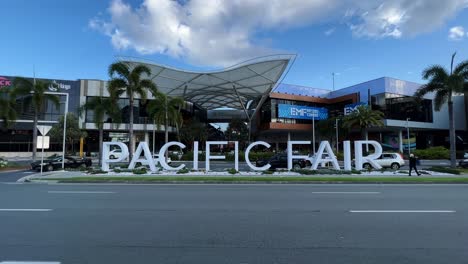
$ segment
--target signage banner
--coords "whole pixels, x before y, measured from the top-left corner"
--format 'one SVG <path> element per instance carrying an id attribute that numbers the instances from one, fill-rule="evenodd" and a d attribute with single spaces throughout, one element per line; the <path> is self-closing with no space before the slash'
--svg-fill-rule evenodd
<path id="1" fill-rule="evenodd" d="M 313 120 L 311 119 L 320 120 L 324 120 L 328 118 L 328 111 L 326 108 L 295 105 L 283 104 L 278 104 L 278 117 L 296 119 L 302 119 Z"/>
<path id="2" fill-rule="evenodd" d="M 344 114 L 345 116 L 350 114 L 351 113 L 356 110 L 357 107 L 362 105 L 366 105 L 368 104 L 364 102 L 361 102 L 357 103 L 345 105 L 344 110 Z"/>

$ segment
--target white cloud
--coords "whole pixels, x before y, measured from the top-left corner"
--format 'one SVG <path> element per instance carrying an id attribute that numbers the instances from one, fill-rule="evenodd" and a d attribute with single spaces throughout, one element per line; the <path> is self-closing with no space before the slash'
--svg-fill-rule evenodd
<path id="1" fill-rule="evenodd" d="M 182 1 L 160 0 L 145 0 L 138 6 L 132 6 L 122 0 L 112 0 L 108 10 L 109 18 L 105 18 L 101 15 L 89 21 L 89 27 L 110 37 L 112 45 L 118 50 L 133 49 L 142 54 L 165 54 L 172 57 L 184 59 L 190 63 L 214 66 L 227 66 L 249 58 L 278 52 L 267 44 L 267 39 L 258 36 L 260 32 L 283 31 L 289 28 L 307 26 L 323 22 L 339 24 L 346 23 L 355 37 L 386 38 L 398 38 L 430 31 L 435 29 L 468 5 L 468 0 L 345 0 L 268 0 L 198 0 Z M 326 36 L 332 34 L 335 28 L 325 31 Z"/>
<path id="2" fill-rule="evenodd" d="M 336 28 L 331 28 L 327 30 L 323 33 L 327 36 L 329 36 L 335 32 Z"/>
<path id="3" fill-rule="evenodd" d="M 457 26 L 450 28 L 448 38 L 451 40 L 461 40 L 465 35 L 468 36 L 468 33 L 465 33 L 465 31 L 463 27 L 461 26 Z"/>

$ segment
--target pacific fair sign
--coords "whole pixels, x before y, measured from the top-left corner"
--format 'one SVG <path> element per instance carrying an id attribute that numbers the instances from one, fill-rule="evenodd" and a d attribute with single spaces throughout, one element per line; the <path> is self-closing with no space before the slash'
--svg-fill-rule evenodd
<path id="1" fill-rule="evenodd" d="M 147 142 L 140 142 L 127 169 L 134 169 L 136 164 L 140 163 L 149 167 L 152 172 L 157 172 L 156 164 L 158 163 L 166 170 L 179 170 L 185 167 L 185 163 L 175 167 L 169 166 L 164 157 L 165 152 L 172 146 L 176 146 L 182 149 L 186 147 L 183 143 L 177 142 L 169 142 L 162 146 L 159 152 L 158 160 L 153 158 Z M 293 145 L 310 145 L 312 141 L 287 141 L 287 156 L 288 158 L 287 165 L 288 171 L 292 169 L 293 159 L 302 159 L 309 160 L 312 164 L 311 169 L 314 170 L 321 164 L 331 163 L 334 169 L 341 170 L 337 159 L 328 141 L 322 141 L 314 157 L 310 157 L 306 155 L 297 155 L 293 154 Z M 363 164 L 368 163 L 376 169 L 382 168 L 375 160 L 381 156 L 382 152 L 382 147 L 377 141 L 369 140 L 360 140 L 354 142 L 354 147 L 355 169 L 362 170 Z M 102 171 L 109 171 L 111 163 L 116 163 L 121 162 L 129 157 L 128 147 L 123 142 L 103 142 Z M 225 155 L 212 155 L 209 148 L 213 145 L 227 145 L 228 141 L 206 141 L 205 171 L 210 171 L 210 160 L 220 160 L 225 159 Z M 272 146 L 265 141 L 257 141 L 250 144 L 245 151 L 245 162 L 252 170 L 259 171 L 263 171 L 270 168 L 270 163 L 258 168 L 253 164 L 249 158 L 249 154 L 252 148 L 259 145 L 269 148 Z M 343 170 L 351 170 L 351 141 L 343 141 L 344 151 L 344 162 Z M 198 162 L 199 142 L 195 141 L 193 147 L 194 156 L 193 157 L 193 169 L 198 171 Z M 110 159 L 110 152 L 111 146 L 120 147 L 122 154 L 118 159 Z M 238 170 L 239 165 L 238 142 L 234 140 L 234 152 L 235 156 L 234 165 L 234 169 Z M 374 147 L 375 152 L 367 156 L 363 156 L 363 146 L 367 144 Z"/>

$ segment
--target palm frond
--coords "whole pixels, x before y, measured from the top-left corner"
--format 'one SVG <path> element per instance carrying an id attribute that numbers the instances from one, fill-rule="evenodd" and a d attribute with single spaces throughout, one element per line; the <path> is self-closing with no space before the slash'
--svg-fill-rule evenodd
<path id="1" fill-rule="evenodd" d="M 130 74 L 129 66 L 126 63 L 122 62 L 117 62 L 113 63 L 109 66 L 108 71 L 109 76 L 112 78 L 113 78 L 115 74 L 121 78 L 129 79 L 128 78 Z"/>

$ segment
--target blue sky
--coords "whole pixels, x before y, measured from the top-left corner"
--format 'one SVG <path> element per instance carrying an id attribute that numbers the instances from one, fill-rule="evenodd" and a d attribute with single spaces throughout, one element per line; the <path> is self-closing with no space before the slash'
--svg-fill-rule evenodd
<path id="1" fill-rule="evenodd" d="M 148 0 L 81 1 L 43 0 L 39 1 L 11 0 L 2 2 L 0 54 L 0 75 L 32 76 L 34 64 L 37 77 L 60 79 L 107 79 L 107 66 L 115 60 L 115 56 L 132 56 L 151 60 L 174 67 L 193 70 L 216 69 L 259 55 L 279 53 L 297 53 L 296 61 L 283 82 L 328 89 L 332 87 L 331 73 L 336 72 L 336 87 L 340 88 L 383 76 L 388 76 L 422 83 L 421 72 L 429 64 L 441 64 L 448 67 L 451 53 L 457 51 L 457 61 L 468 58 L 468 0 L 395 0 L 391 1 L 367 0 L 309 0 L 268 1 L 252 0 L 227 1 L 195 0 L 188 1 Z"/>

